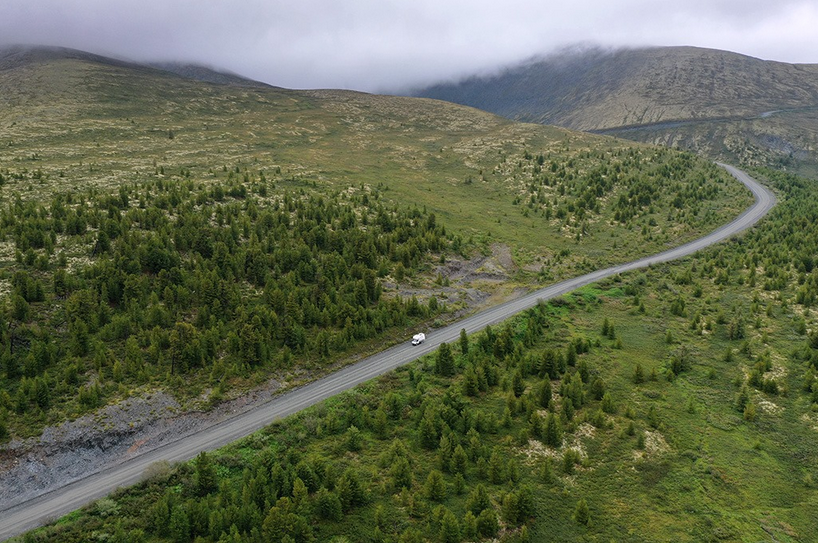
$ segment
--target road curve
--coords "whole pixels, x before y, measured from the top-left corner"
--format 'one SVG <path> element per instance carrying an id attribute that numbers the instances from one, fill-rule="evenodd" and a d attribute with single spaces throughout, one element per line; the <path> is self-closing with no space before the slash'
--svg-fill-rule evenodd
<path id="1" fill-rule="evenodd" d="M 432 352 L 442 343 L 456 341 L 462 328 L 470 334 L 502 321 L 537 304 L 541 300 L 548 300 L 613 275 L 684 257 L 750 228 L 776 204 L 775 196 L 742 171 L 727 165 L 719 164 L 752 191 L 756 202 L 734 220 L 706 236 L 676 248 L 628 263 L 617 265 L 558 283 L 478 313 L 428 335 L 425 343 L 413 348 L 408 342 L 396 346 L 309 384 L 276 397 L 266 403 L 190 435 L 182 436 L 177 440 L 118 464 L 93 473 L 82 479 L 0 512 L 0 540 L 4 540 L 72 511 L 121 487 L 139 482 L 148 466 L 159 461 L 177 462 L 187 460 L 204 450 L 213 450 L 262 428 L 277 419 L 287 416 Z"/>

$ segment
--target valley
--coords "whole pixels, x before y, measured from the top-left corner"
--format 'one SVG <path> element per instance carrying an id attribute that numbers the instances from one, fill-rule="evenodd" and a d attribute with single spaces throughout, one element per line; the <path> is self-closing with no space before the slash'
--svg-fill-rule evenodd
<path id="1" fill-rule="evenodd" d="M 31 501 L 41 509 L 6 508 L 10 534 L 97 498 L 101 499 L 22 537 L 26 541 L 193 541 L 389 541 L 668 540 L 745 540 L 768 535 L 782 541 L 803 541 L 814 528 L 817 472 L 808 452 L 815 447 L 814 264 L 814 181 L 769 169 L 771 156 L 744 143 L 725 154 L 694 148 L 706 156 L 743 156 L 741 163 L 776 194 L 691 153 L 564 129 L 509 121 L 481 111 L 436 101 L 339 91 L 291 91 L 174 67 L 170 71 L 54 49 L 0 55 L 0 309 L 0 444 L 4 505 L 66 482 L 48 471 L 62 465 L 77 483 Z M 724 125 L 777 122 L 787 134 L 763 142 L 786 149 L 794 126 L 810 109 L 784 110 Z M 651 144 L 668 128 L 705 145 L 685 122 L 638 129 Z M 407 340 L 422 329 L 428 341 L 413 348 Z M 778 502 L 762 499 L 762 488 L 774 489 Z M 65 443 L 77 443 L 77 456 L 65 455 Z M 125 481 L 136 486 L 107 494 Z M 733 176 L 754 187 L 754 198 Z M 751 464 L 754 478 L 739 474 Z"/>

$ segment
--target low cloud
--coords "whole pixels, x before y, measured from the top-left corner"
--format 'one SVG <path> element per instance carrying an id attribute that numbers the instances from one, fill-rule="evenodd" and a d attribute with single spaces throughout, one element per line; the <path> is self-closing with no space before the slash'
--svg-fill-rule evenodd
<path id="1" fill-rule="evenodd" d="M 0 6 L 0 38 L 3 42 L 65 46 L 135 60 L 165 60 L 193 62 L 224 68 L 274 85 L 295 88 L 349 88 L 368 91 L 395 90 L 489 70 L 576 43 L 593 43 L 605 46 L 688 45 L 717 48 L 785 62 L 818 62 L 815 40 L 818 10 L 813 0 L 688 0 L 684 2 L 661 0 L 578 0 L 570 4 L 538 0 L 447 0 L 348 0 L 339 3 L 326 0 L 246 0 L 240 4 L 223 0 L 55 0 L 4 0 Z"/>

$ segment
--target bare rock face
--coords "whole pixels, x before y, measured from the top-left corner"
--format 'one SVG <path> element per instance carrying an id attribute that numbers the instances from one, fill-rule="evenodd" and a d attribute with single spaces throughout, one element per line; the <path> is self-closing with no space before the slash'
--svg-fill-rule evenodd
<path id="1" fill-rule="evenodd" d="M 13 441 L 0 448 L 0 511 L 55 489 L 128 458 L 148 451 L 268 401 L 282 388 L 282 382 L 272 379 L 261 388 L 222 403 L 208 411 L 182 406 L 169 394 L 162 392 L 146 393 L 139 397 L 133 397 L 114 405 L 106 406 L 93 413 L 44 430 L 40 437 Z"/>
<path id="2" fill-rule="evenodd" d="M 40 437 L 13 441 L 0 451 L 0 510 L 68 483 L 127 455 L 136 453 L 141 447 L 154 446 L 185 425 L 176 414 L 180 405 L 168 394 L 158 393 L 142 398 L 133 398 L 116 405 L 107 406 L 96 412 L 45 430 Z"/>

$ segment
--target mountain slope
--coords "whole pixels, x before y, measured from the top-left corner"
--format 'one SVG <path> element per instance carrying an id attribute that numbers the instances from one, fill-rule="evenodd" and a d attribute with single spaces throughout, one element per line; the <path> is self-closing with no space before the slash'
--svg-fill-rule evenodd
<path id="1" fill-rule="evenodd" d="M 0 50 L 0 71 L 7 71 L 44 63 L 71 59 L 80 61 L 133 69 L 140 69 L 142 65 L 69 48 L 40 46 L 10 46 Z"/>
<path id="2" fill-rule="evenodd" d="M 60 47 L 30 46 L 10 46 L 0 50 L 0 72 L 12 70 L 28 66 L 72 60 L 133 70 L 147 71 L 154 70 L 171 73 L 185 79 L 196 80 L 204 82 L 245 87 L 257 87 L 268 88 L 272 86 L 227 71 L 190 63 L 174 62 L 156 62 L 144 64 L 125 60 L 115 59 L 75 49 Z"/>
<path id="3" fill-rule="evenodd" d="M 466 104 L 520 120 L 559 125 L 582 130 L 598 130 L 679 120 L 755 116 L 771 110 L 816 106 L 818 102 L 818 65 L 795 65 L 761 60 L 733 53 L 690 47 L 631 49 L 611 52 L 596 50 L 569 53 L 528 63 L 490 77 L 472 78 L 456 84 L 436 85 L 413 94 Z"/>
<path id="4" fill-rule="evenodd" d="M 270 85 L 241 76 L 230 72 L 196 64 L 173 62 L 156 62 L 148 64 L 153 67 L 173 73 L 185 78 L 211 83 L 240 86 L 245 87 L 272 87 Z"/>
<path id="5" fill-rule="evenodd" d="M 6 148 L 4 160 L 15 169 L 40 170 L 43 181 L 36 186 L 16 185 L 23 199 L 40 197 L 62 189 L 59 184 L 75 182 L 111 189 L 122 183 L 139 183 L 162 168 L 168 178 L 183 169 L 196 179 L 212 179 L 225 167 L 277 172 L 288 179 L 314 182 L 323 187 L 362 183 L 387 185 L 395 201 L 428 207 L 445 219 L 457 217 L 457 227 L 472 235 L 491 231 L 508 237 L 503 241 L 535 248 L 540 255 L 552 243 L 565 244 L 576 254 L 574 225 L 571 221 L 555 234 L 531 233 L 542 223 L 542 218 L 522 216 L 519 201 L 540 165 L 530 162 L 540 154 L 556 164 L 576 160 L 564 176 L 585 176 L 615 152 L 629 148 L 630 144 L 561 129 L 513 123 L 485 112 L 437 101 L 340 91 L 292 91 L 284 89 L 213 84 L 159 70 L 69 50 L 46 49 L 20 52 L 0 57 L 0 144 Z"/>
<path id="6" fill-rule="evenodd" d="M 412 94 L 469 105 L 513 119 L 599 132 L 649 143 L 668 144 L 695 151 L 711 157 L 745 164 L 801 167 L 808 171 L 818 171 L 818 123 L 815 119 L 818 108 L 818 64 L 798 65 L 767 61 L 728 52 L 690 47 L 667 47 L 610 51 L 598 50 L 570 51 L 510 68 L 496 75 L 472 78 L 456 83 L 438 85 L 417 91 Z"/>

